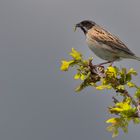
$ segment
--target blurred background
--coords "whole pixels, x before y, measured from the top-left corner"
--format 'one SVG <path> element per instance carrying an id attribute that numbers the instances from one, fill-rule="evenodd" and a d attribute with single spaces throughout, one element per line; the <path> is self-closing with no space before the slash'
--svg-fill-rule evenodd
<path id="1" fill-rule="evenodd" d="M 82 20 L 88 19 L 92 20 L 101 25 L 111 32 L 119 36 L 124 43 L 140 57 L 140 47 L 139 43 L 140 39 L 140 0 L 119 0 L 115 1 L 109 0 L 86 0 L 84 1 L 78 0 L 13 0 L 0 1 L 0 139 L 3 140 L 93 140 L 111 140 L 111 134 L 105 130 L 106 126 L 105 121 L 109 116 L 106 108 L 111 104 L 111 92 L 97 91 L 92 88 L 87 88 L 79 94 L 75 93 L 74 89 L 78 84 L 79 82 L 73 80 L 73 71 L 65 73 L 60 71 L 60 63 L 61 59 L 69 59 L 68 54 L 71 50 L 72 47 L 81 52 L 85 57 L 85 58 L 93 56 L 96 64 L 104 61 L 95 56 L 88 48 L 85 42 L 85 37 L 81 31 L 73 32 L 74 23 L 75 24 Z M 136 125 L 130 124 L 129 128 L 129 132 L 126 136 L 121 132 L 119 136 L 115 139 L 129 140 L 138 138 L 139 136 L 140 125 Z M 133 60 L 124 60 L 115 64 L 119 67 L 135 68 L 140 73 L 140 62 Z M 134 80 L 140 85 L 139 75 Z"/>

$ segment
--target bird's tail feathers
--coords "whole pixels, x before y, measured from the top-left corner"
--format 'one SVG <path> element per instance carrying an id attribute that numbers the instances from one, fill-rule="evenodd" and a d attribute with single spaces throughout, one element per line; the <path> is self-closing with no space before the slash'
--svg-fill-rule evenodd
<path id="1" fill-rule="evenodd" d="M 134 56 L 133 59 L 135 59 L 139 61 L 140 61 L 140 57 Z"/>

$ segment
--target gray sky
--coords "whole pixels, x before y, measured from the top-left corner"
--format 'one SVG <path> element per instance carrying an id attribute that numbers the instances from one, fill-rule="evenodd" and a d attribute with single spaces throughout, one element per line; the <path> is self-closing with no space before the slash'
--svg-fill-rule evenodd
<path id="1" fill-rule="evenodd" d="M 75 34 L 73 31 L 73 26 L 78 22 L 85 19 L 89 19 L 93 20 L 121 38 L 133 52 L 140 56 L 139 42 L 140 38 L 140 0 L 115 0 L 117 1 L 109 0 L 42 0 L 4 0 L 0 2 L 0 92 L 0 139 L 3 140 L 93 140 L 111 140 L 111 134 L 105 130 L 106 127 L 105 120 L 109 117 L 107 111 L 107 106 L 111 105 L 111 94 L 96 90 L 92 88 L 87 89 L 78 94 L 74 93 L 74 88 L 78 83 L 72 79 L 73 72 L 64 73 L 59 70 L 60 64 L 60 60 L 64 58 L 68 58 L 68 53 L 71 49 L 73 47 L 82 52 L 86 57 L 91 56 L 96 56 L 87 48 L 84 38 L 83 33 L 78 30 Z M 126 140 L 136 139 L 139 135 L 140 126 L 130 125 L 129 129 L 129 133 L 125 135 L 121 133 L 116 139 L 117 140 L 121 139 Z M 115 64 L 120 67 L 124 66 L 128 68 L 133 67 L 138 71 L 140 71 L 139 62 L 132 60 L 126 60 Z M 103 62 L 99 58 L 95 58 L 96 63 Z M 135 80 L 140 83 L 139 77 L 138 76 Z"/>

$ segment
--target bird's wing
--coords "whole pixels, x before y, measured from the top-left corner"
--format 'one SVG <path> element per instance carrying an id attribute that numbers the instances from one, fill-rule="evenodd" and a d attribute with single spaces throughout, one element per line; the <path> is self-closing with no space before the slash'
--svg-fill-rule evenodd
<path id="1" fill-rule="evenodd" d="M 117 50 L 122 51 L 130 55 L 135 55 L 132 51 L 128 49 L 126 45 L 117 37 L 114 35 L 113 35 L 104 29 L 97 25 L 98 26 L 94 26 L 93 29 L 91 29 L 90 33 L 92 38 L 101 43 L 105 44 L 109 46 L 113 49 Z"/>

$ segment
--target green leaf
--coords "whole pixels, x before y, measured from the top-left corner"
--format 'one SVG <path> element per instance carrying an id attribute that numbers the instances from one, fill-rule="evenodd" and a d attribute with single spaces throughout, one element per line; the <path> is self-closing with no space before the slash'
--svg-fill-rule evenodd
<path id="1" fill-rule="evenodd" d="M 81 92 L 79 91 L 83 90 L 84 87 L 82 85 L 78 85 L 80 86 L 76 87 L 75 91 L 77 92 Z"/>
<path id="2" fill-rule="evenodd" d="M 140 88 L 137 88 L 136 92 L 135 93 L 135 97 L 140 99 Z"/>
<path id="3" fill-rule="evenodd" d="M 140 118 L 134 118 L 133 121 L 134 124 L 139 124 L 140 122 Z"/>
<path id="4" fill-rule="evenodd" d="M 132 77 L 130 73 L 127 73 L 126 76 L 126 81 L 131 81 Z"/>
<path id="5" fill-rule="evenodd" d="M 87 87 L 87 85 L 84 80 L 75 90 L 76 92 L 80 92 L 81 91 L 86 87 Z"/>
<path id="6" fill-rule="evenodd" d="M 126 68 L 122 68 L 120 71 L 120 84 L 125 84 L 127 80 L 127 76 L 126 72 L 127 72 Z"/>

